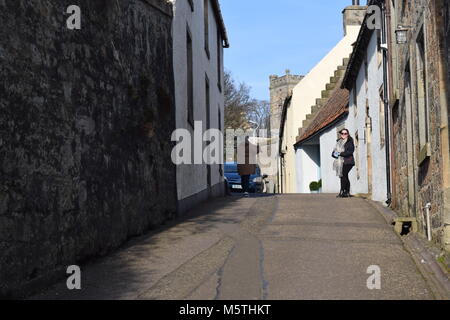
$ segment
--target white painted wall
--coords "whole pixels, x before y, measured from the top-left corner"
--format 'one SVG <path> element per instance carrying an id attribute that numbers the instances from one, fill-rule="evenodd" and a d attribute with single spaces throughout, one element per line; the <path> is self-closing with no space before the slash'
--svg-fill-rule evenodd
<path id="1" fill-rule="evenodd" d="M 357 164 L 350 174 L 351 188 L 351 194 L 364 194 L 368 193 L 367 160 L 367 149 L 365 129 L 366 113 L 366 102 L 365 81 L 365 70 L 363 65 L 359 71 L 356 81 L 356 85 L 354 89 L 357 93 L 357 105 L 355 102 L 353 90 L 350 92 L 349 113 L 347 124 L 348 129 L 355 140 L 355 161 Z M 359 143 L 357 141 L 355 136 L 358 131 Z"/>
<path id="2" fill-rule="evenodd" d="M 367 93 L 365 82 L 365 68 L 364 63 L 360 68 L 355 88 L 357 95 L 357 111 L 355 115 L 355 106 L 353 96 L 353 90 L 350 94 L 350 109 L 348 121 L 348 128 L 354 138 L 357 131 L 359 135 L 359 151 L 358 153 L 359 159 L 354 159 L 359 162 L 359 179 L 356 168 L 351 172 L 350 177 L 352 188 L 352 193 L 369 193 L 369 188 L 368 184 L 367 141 L 365 132 L 366 120 L 366 100 L 368 101 L 369 109 L 369 115 L 371 119 L 372 129 L 372 141 L 371 145 L 372 165 L 372 200 L 384 202 L 387 198 L 386 171 L 386 151 L 385 147 L 381 147 L 381 140 L 380 121 L 385 121 L 380 116 L 380 88 L 383 83 L 383 73 L 382 64 L 379 64 L 377 53 L 377 36 L 375 31 L 372 36 L 367 49 L 368 65 L 368 76 Z"/>
<path id="3" fill-rule="evenodd" d="M 193 129 L 187 120 L 187 95 L 186 26 L 189 26 L 193 42 L 194 72 L 194 121 L 203 121 L 203 131 L 206 127 L 205 75 L 209 77 L 210 91 L 210 114 L 211 128 L 219 128 L 219 109 L 221 116 L 221 122 L 220 129 L 224 127 L 223 121 L 224 117 L 224 97 L 218 86 L 217 57 L 217 30 L 218 26 L 211 4 L 209 8 L 209 44 L 210 58 L 208 59 L 204 46 L 204 29 L 203 0 L 194 0 L 194 11 L 192 12 L 188 0 L 171 0 L 174 6 L 173 37 L 175 87 L 176 107 L 176 127 L 188 129 L 193 134 Z M 178 199 L 181 200 L 204 191 L 207 187 L 207 165 L 182 165 L 177 167 L 177 177 Z M 219 172 L 220 165 L 213 165 L 211 169 L 212 186 L 223 182 L 223 178 Z M 222 66 L 221 85 L 223 89 L 223 48 L 221 47 Z"/>
<path id="4" fill-rule="evenodd" d="M 340 189 L 340 179 L 337 175 L 333 168 L 334 159 L 331 155 L 336 145 L 337 139 L 337 129 L 335 129 L 346 122 L 341 120 L 341 122 L 325 131 L 321 134 L 320 139 L 321 166 L 322 186 L 322 193 L 339 193 Z"/>
<path id="5" fill-rule="evenodd" d="M 297 176 L 296 179 L 298 193 L 311 193 L 309 187 L 310 183 L 314 181 L 318 181 L 321 179 L 320 164 L 320 150 L 318 145 L 304 145 L 296 150 L 296 167 L 302 174 Z"/>

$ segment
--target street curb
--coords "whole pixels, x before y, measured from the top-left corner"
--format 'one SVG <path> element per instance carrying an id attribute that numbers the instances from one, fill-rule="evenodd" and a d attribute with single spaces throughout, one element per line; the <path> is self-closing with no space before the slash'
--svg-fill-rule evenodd
<path id="1" fill-rule="evenodd" d="M 444 269 L 436 259 L 434 254 L 429 249 L 422 238 L 417 233 L 411 233 L 406 236 L 401 236 L 395 232 L 403 244 L 408 253 L 410 254 L 421 273 L 432 289 L 437 299 L 442 300 L 450 300 L 450 274 L 444 270 Z M 363 199 L 379 212 L 389 225 L 393 226 L 394 220 L 399 217 L 392 209 L 385 207 L 379 203 L 368 199 Z"/>

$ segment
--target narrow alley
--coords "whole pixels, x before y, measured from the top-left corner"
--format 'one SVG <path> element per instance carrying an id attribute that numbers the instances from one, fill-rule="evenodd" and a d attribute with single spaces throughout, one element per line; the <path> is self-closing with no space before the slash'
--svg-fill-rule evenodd
<path id="1" fill-rule="evenodd" d="M 361 299 L 434 299 L 435 295 L 390 225 L 369 201 L 360 198 L 338 199 L 333 195 L 280 195 L 245 198 L 234 196 L 214 200 L 188 213 L 182 221 L 174 221 L 151 234 L 135 239 L 116 253 L 86 266 L 82 266 L 82 290 L 68 291 L 65 280 L 52 288 L 33 297 L 33 299 L 117 299 L 236 300 Z M 367 280 L 371 276 L 366 272 L 370 266 L 379 266 L 381 273 L 381 290 L 368 290 Z"/>
<path id="2" fill-rule="evenodd" d="M 174 304 L 163 309 L 177 316 L 203 316 L 204 305 L 188 313 L 188 306 L 196 301 L 218 307 L 218 316 L 278 316 L 284 311 L 297 313 L 300 300 L 450 300 L 450 0 L 303 0 L 299 1 L 247 0 L 74 0 L 0 0 L 0 273 L 0 300 L 145 300 L 147 311 L 160 304 Z M 229 305 L 258 309 L 273 306 L 274 312 L 243 314 Z M 287 300 L 294 308 L 275 309 Z"/>

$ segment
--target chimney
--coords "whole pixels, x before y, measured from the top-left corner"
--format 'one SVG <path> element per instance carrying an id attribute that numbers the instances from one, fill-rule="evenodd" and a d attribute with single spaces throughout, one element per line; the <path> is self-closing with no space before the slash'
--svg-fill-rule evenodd
<path id="1" fill-rule="evenodd" d="M 346 7 L 343 11 L 343 19 L 344 31 L 344 35 L 347 35 L 347 30 L 349 26 L 361 26 L 362 23 L 366 14 L 367 8 L 367 6 L 361 6 L 359 0 L 353 0 L 351 6 Z"/>

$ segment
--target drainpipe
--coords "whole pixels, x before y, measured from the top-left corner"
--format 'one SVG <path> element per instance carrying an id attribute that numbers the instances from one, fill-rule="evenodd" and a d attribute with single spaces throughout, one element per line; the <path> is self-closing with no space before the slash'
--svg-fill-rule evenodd
<path id="1" fill-rule="evenodd" d="M 448 100 L 450 97 L 448 94 L 448 83 L 449 79 L 447 76 L 449 73 L 449 66 L 445 60 L 447 59 L 447 52 L 449 44 L 444 37 L 444 26 L 439 32 L 440 41 L 442 44 L 440 50 L 441 61 L 438 65 L 440 69 L 439 75 L 440 89 L 440 107 L 441 116 L 440 133 L 442 157 L 443 185 L 444 198 L 443 205 L 443 231 L 442 242 L 445 250 L 450 252 L 450 150 L 449 117 L 449 105 Z M 435 5 L 435 10 L 438 12 L 444 12 L 444 6 L 447 5 L 446 0 L 439 0 Z M 443 26 L 447 23 L 442 15 L 435 15 L 437 18 L 437 23 L 442 26 Z"/>
<path id="2" fill-rule="evenodd" d="M 386 170 L 387 192 L 387 199 L 386 203 L 389 207 L 392 203 L 391 188 L 391 170 L 390 141 L 390 132 L 389 128 L 390 123 L 389 118 L 390 111 L 389 104 L 389 92 L 388 69 L 388 61 L 387 50 L 383 50 L 383 100 L 385 111 L 385 137 L 386 159 Z M 382 44 L 387 44 L 386 7 L 385 2 L 382 5 L 382 18 L 383 16 L 381 35 L 382 40 Z"/>
<path id="3" fill-rule="evenodd" d="M 431 203 L 428 203 L 425 207 L 424 209 L 426 210 L 427 229 L 427 235 L 428 241 L 432 241 L 431 224 L 431 219 L 430 215 Z"/>
<path id="4" fill-rule="evenodd" d="M 388 99 L 390 107 L 392 107 L 392 103 L 394 98 L 394 77 L 393 50 L 388 50 L 387 54 L 388 72 L 388 79 L 390 79 L 388 86 L 389 90 Z M 388 47 L 393 45 L 392 31 L 391 33 L 392 28 L 391 7 L 387 1 L 385 6 L 386 10 L 386 29 L 387 41 Z M 389 142 L 391 146 L 390 154 L 391 173 L 394 173 L 397 171 L 396 164 L 394 160 L 394 156 L 397 150 L 395 144 L 393 140 L 393 133 L 390 138 Z M 396 182 L 393 174 L 391 176 L 391 206 L 396 204 L 392 198 L 395 198 L 397 190 Z M 389 114 L 390 124 L 389 129 L 392 134 L 394 130 L 391 112 Z"/>

